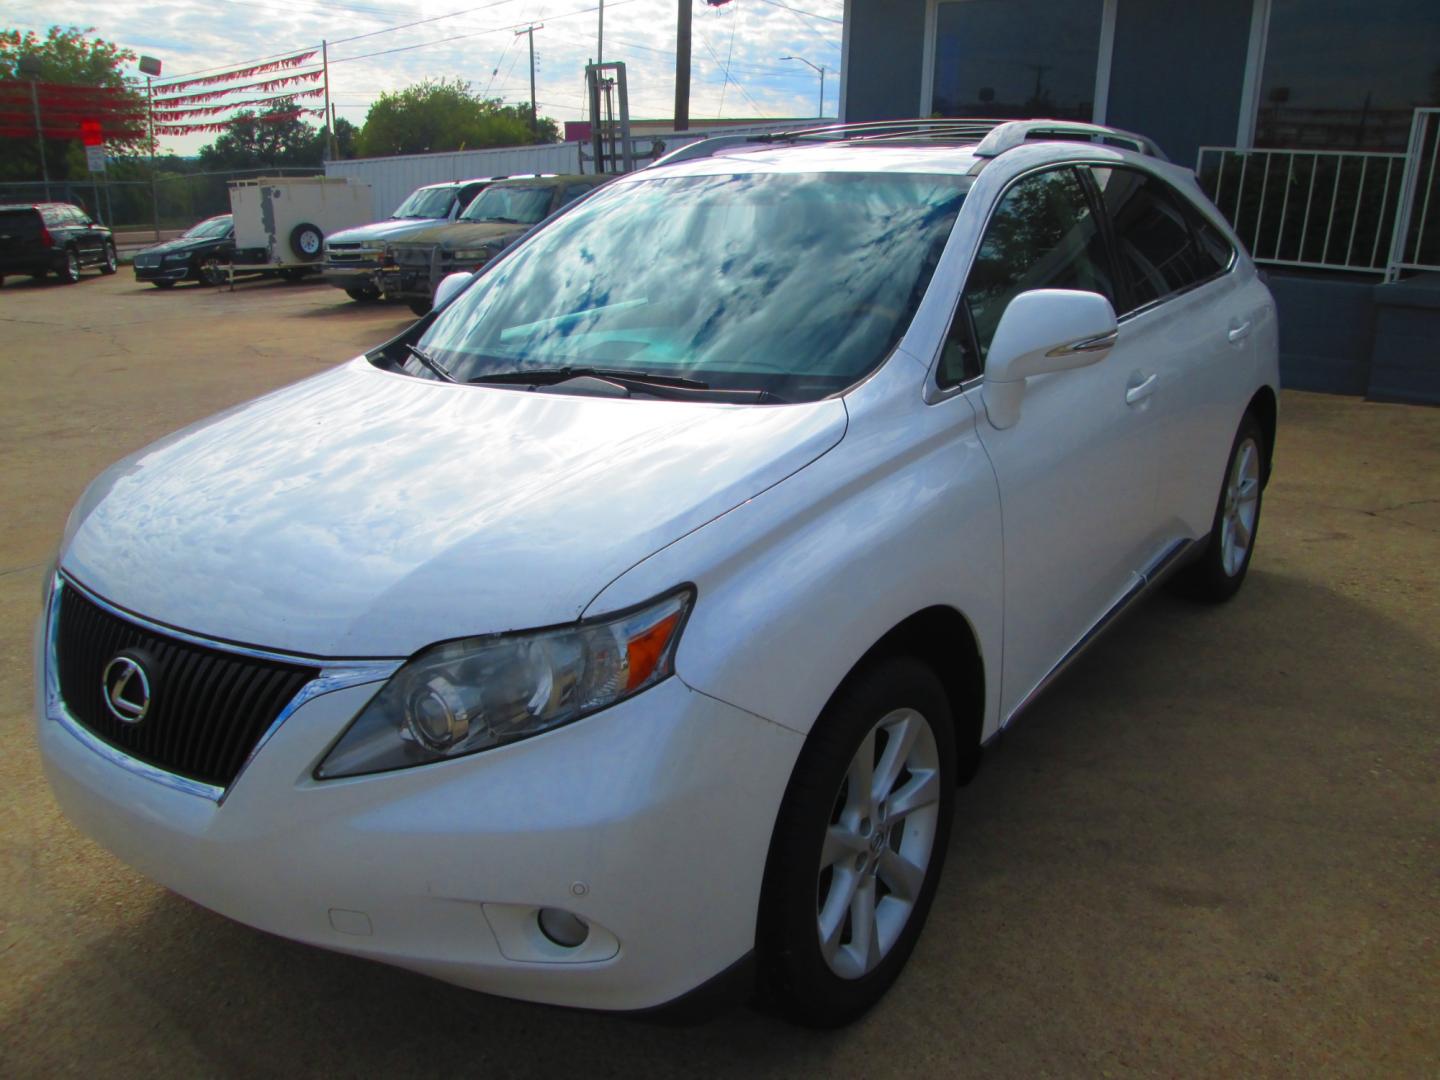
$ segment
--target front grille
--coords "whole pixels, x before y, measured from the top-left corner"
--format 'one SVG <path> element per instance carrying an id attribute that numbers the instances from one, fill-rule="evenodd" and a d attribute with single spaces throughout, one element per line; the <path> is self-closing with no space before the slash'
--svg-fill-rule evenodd
<path id="1" fill-rule="evenodd" d="M 59 603 L 56 654 L 60 694 L 74 719 L 99 738 L 135 758 L 175 774 L 221 787 L 228 787 L 263 734 L 304 685 L 317 675 L 316 668 L 267 660 L 198 645 L 155 632 L 105 610 L 73 588 L 63 586 Z M 150 706 L 138 723 L 121 721 L 106 704 L 105 672 L 111 661 L 122 653 L 140 664 L 149 678 Z"/>
<path id="2" fill-rule="evenodd" d="M 390 248 L 390 251 L 397 265 L 408 268 L 421 268 L 428 269 L 431 263 L 433 248 L 429 247 L 405 247 L 398 246 Z"/>

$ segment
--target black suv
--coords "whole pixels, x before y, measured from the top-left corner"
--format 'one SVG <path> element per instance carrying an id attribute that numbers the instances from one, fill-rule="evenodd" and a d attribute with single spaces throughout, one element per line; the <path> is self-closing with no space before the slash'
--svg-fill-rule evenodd
<path id="1" fill-rule="evenodd" d="M 117 271 L 117 256 L 111 229 L 95 222 L 79 207 L 62 203 L 0 205 L 0 284 L 6 275 L 25 273 L 38 279 L 53 271 L 62 283 L 71 284 L 79 281 L 82 267 L 95 266 L 108 275 Z"/>

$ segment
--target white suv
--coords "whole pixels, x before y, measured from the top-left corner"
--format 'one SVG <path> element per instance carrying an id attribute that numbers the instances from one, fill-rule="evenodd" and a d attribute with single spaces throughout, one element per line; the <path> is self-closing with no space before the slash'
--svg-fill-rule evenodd
<path id="1" fill-rule="evenodd" d="M 702 145 L 595 192 L 494 261 L 441 309 L 373 353 L 188 429 L 119 463 L 93 484 L 70 517 L 42 623 L 37 732 L 51 786 L 71 819 L 126 861 L 195 901 L 267 931 L 521 999 L 634 1011 L 739 985 L 807 1024 L 834 1025 L 859 1015 L 894 981 L 921 931 L 947 849 L 954 793 L 992 740 L 1117 613 L 1173 570 L 1196 596 L 1220 601 L 1239 588 L 1250 558 L 1276 430 L 1277 365 L 1275 308 L 1250 259 L 1190 176 L 1131 135 L 1077 125 L 910 122 Z"/>

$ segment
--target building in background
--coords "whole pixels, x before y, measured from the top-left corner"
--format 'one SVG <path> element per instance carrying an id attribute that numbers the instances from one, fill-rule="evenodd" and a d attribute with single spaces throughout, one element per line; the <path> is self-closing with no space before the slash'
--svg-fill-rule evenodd
<path id="1" fill-rule="evenodd" d="M 1396 399 L 1440 401 L 1440 0 L 1212 0 L 1200 5 L 1167 0 L 845 0 L 841 114 L 849 122 L 910 117 L 1054 117 L 1104 123 L 1149 135 L 1176 161 L 1190 166 L 1267 272 L 1281 311 L 1283 375 L 1287 385 Z"/>

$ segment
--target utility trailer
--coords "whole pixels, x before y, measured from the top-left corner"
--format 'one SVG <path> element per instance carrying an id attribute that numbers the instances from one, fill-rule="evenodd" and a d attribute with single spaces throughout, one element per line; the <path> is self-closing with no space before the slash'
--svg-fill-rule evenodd
<path id="1" fill-rule="evenodd" d="M 341 230 L 370 222 L 372 201 L 370 185 L 344 177 L 309 176 L 305 177 L 268 177 L 231 181 L 228 186 L 234 225 L 235 254 L 230 266 L 230 288 L 237 273 L 278 272 L 283 276 L 296 278 L 322 270 L 325 237 Z"/>

